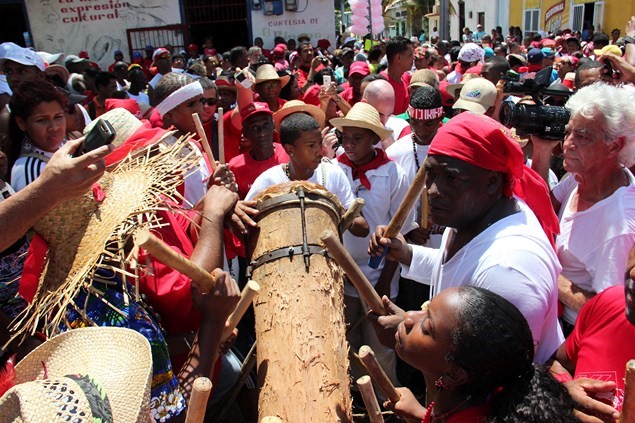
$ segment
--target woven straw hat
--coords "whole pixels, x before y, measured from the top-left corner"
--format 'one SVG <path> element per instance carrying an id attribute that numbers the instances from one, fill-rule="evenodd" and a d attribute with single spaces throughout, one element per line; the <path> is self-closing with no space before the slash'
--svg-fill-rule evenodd
<path id="1" fill-rule="evenodd" d="M 130 329 L 110 327 L 88 327 L 69 331 L 54 337 L 38 347 L 17 364 L 15 385 L 0 400 L 0 421 L 51 422 L 74 421 L 93 422 L 93 417 L 113 415 L 111 421 L 118 423 L 148 422 L 150 414 L 150 387 L 152 375 L 152 356 L 149 342 L 140 334 Z"/>
<path id="2" fill-rule="evenodd" d="M 17 337 L 40 330 L 48 336 L 56 334 L 65 315 L 65 311 L 82 287 L 90 289 L 95 271 L 100 268 L 109 269 L 127 277 L 134 276 L 125 271 L 125 255 L 124 248 L 138 226 L 155 224 L 154 215 L 162 197 L 178 202 L 176 188 L 182 183 L 183 177 L 198 161 L 198 157 L 188 147 L 188 139 L 184 137 L 172 144 L 162 143 L 151 151 L 161 150 L 156 154 L 150 154 L 150 149 L 157 144 L 148 145 L 146 154 L 130 155 L 117 165 L 112 172 L 107 172 L 98 183 L 106 197 L 100 202 L 95 199 L 92 191 L 81 197 L 66 201 L 48 213 L 35 225 L 35 229 L 48 244 L 47 262 L 41 276 L 34 299 L 17 319 L 14 328 Z"/>
<path id="3" fill-rule="evenodd" d="M 112 144 L 116 147 L 120 146 L 127 139 L 142 126 L 142 122 L 127 110 L 123 108 L 115 108 L 101 115 L 99 118 L 94 120 L 85 127 L 84 131 L 84 135 L 88 134 L 100 118 L 108 121 L 112 125 L 115 130 L 116 134 Z"/>
<path id="4" fill-rule="evenodd" d="M 256 72 L 256 85 L 261 83 L 273 80 L 279 80 L 281 83 L 281 88 L 287 85 L 290 79 L 290 75 L 286 75 L 281 78 L 276 71 L 273 65 L 269 64 L 264 64 L 259 66 Z"/>
<path id="5" fill-rule="evenodd" d="M 381 123 L 378 111 L 368 103 L 358 102 L 352 107 L 344 118 L 332 118 L 329 122 L 341 132 L 343 127 L 356 127 L 370 129 L 380 137 L 380 141 L 385 139 L 392 135 L 392 131 L 384 127 Z"/>
<path id="6" fill-rule="evenodd" d="M 276 130 L 279 132 L 279 128 L 282 121 L 291 114 L 298 113 L 306 113 L 313 117 L 318 123 L 321 129 L 324 129 L 325 119 L 325 114 L 319 107 L 306 103 L 300 100 L 290 100 L 283 105 L 273 116 Z"/>

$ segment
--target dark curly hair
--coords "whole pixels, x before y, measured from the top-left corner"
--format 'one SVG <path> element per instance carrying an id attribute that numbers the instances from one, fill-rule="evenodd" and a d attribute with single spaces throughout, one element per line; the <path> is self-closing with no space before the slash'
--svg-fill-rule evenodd
<path id="1" fill-rule="evenodd" d="M 8 137 L 4 150 L 7 155 L 9 170 L 11 168 L 20 155 L 22 144 L 25 134 L 19 127 L 16 120 L 17 117 L 25 120 L 33 113 L 35 108 L 41 103 L 58 102 L 62 108 L 66 108 L 68 102 L 67 97 L 48 81 L 44 80 L 38 80 L 36 81 L 27 81 L 21 84 L 18 89 L 14 92 L 9 102 L 9 107 L 11 111 L 9 122 Z"/>
<path id="2" fill-rule="evenodd" d="M 531 331 L 527 322 L 518 309 L 508 301 L 495 293 L 481 288 L 465 286 L 458 289 L 461 306 L 457 314 L 457 328 L 451 335 L 452 349 L 446 356 L 447 360 L 464 369 L 469 374 L 469 380 L 464 387 L 464 395 L 471 395 L 476 403 L 491 401 L 492 406 L 488 422 L 493 423 L 529 423 L 548 422 L 552 423 L 577 421 L 573 415 L 573 401 L 564 387 L 554 379 L 544 367 L 533 366 L 534 346 Z"/>

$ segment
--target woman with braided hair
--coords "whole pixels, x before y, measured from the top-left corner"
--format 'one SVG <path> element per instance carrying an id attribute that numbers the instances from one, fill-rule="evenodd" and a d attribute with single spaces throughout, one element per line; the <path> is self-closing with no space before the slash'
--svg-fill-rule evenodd
<path id="1" fill-rule="evenodd" d="M 492 423 L 573 422 L 573 402 L 564 388 L 548 373 L 547 369 L 533 365 L 534 347 L 530 329 L 525 319 L 515 306 L 497 294 L 481 288 L 465 286 L 458 288 L 448 288 L 422 307 L 422 311 L 407 312 L 396 334 L 396 350 L 401 358 L 422 372 L 426 381 L 429 404 L 427 408 L 420 404 L 407 388 L 398 388 L 402 398 L 398 402 L 384 404 L 409 421 L 429 423 L 485 422 Z"/>

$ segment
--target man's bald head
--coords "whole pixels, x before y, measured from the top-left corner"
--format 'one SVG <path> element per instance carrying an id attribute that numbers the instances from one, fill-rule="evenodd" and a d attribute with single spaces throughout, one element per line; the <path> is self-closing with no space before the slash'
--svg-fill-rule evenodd
<path id="1" fill-rule="evenodd" d="M 371 105 L 377 109 L 380 115 L 381 122 L 385 125 L 388 118 L 394 111 L 395 99 L 394 91 L 390 83 L 385 80 L 377 80 L 369 83 L 366 87 L 363 94 L 362 101 Z"/>

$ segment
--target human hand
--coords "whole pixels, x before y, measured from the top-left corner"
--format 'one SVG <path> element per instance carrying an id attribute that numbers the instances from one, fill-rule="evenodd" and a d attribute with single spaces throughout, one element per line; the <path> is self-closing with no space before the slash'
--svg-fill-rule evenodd
<path id="1" fill-rule="evenodd" d="M 328 127 L 327 127 L 322 130 L 322 150 L 324 156 L 330 159 L 334 159 L 336 155 L 335 148 L 339 141 L 337 136 L 334 131 L 330 131 Z"/>
<path id="2" fill-rule="evenodd" d="M 312 59 L 311 64 L 311 71 L 312 69 L 315 73 L 316 70 L 322 62 L 321 61 L 322 57 L 318 55 L 317 55 Z"/>
<path id="3" fill-rule="evenodd" d="M 529 138 L 533 146 L 533 155 L 541 155 L 549 157 L 553 154 L 554 149 L 561 144 L 562 140 L 556 140 L 546 139 L 534 134 L 530 134 Z"/>
<path id="4" fill-rule="evenodd" d="M 405 239 L 410 243 L 418 245 L 425 245 L 430 238 L 431 228 L 425 229 L 421 227 L 418 227 L 407 233 Z"/>
<path id="5" fill-rule="evenodd" d="M 590 423 L 615 422 L 619 417 L 619 412 L 609 405 L 594 398 L 597 394 L 610 393 L 615 390 L 615 383 L 611 381 L 604 381 L 588 378 L 580 378 L 564 383 L 564 384 L 572 398 L 576 404 L 574 414 L 581 422 Z"/>
<path id="6" fill-rule="evenodd" d="M 8 158 L 6 154 L 4 152 L 0 151 L 0 179 L 6 179 L 6 178 L 8 171 Z"/>
<path id="7" fill-rule="evenodd" d="M 611 53 L 606 53 L 596 59 L 602 63 L 609 61 L 614 71 L 612 77 L 613 79 L 617 79 L 623 82 L 630 82 L 635 83 L 635 66 L 629 63 L 627 60 L 620 56 L 615 55 Z"/>
<path id="8" fill-rule="evenodd" d="M 395 388 L 401 397 L 400 400 L 394 403 L 390 401 L 385 401 L 383 405 L 386 409 L 393 411 L 401 417 L 407 422 L 418 423 L 422 422 L 426 416 L 427 410 L 416 398 L 412 392 L 407 388 Z"/>
<path id="9" fill-rule="evenodd" d="M 238 201 L 238 195 L 223 186 L 217 185 L 211 185 L 209 188 L 203 199 L 203 213 L 205 218 L 209 219 L 214 218 L 218 218 L 222 221 L 227 215 L 231 213 Z"/>
<path id="10" fill-rule="evenodd" d="M 219 347 L 219 354 L 222 355 L 226 354 L 232 346 L 233 346 L 237 339 L 238 334 L 238 330 L 236 327 L 231 333 L 228 338 L 224 341 L 222 341 Z"/>
<path id="11" fill-rule="evenodd" d="M 241 296 L 240 290 L 238 286 L 228 273 L 217 268 L 211 272 L 212 276 L 216 278 L 216 280 L 213 290 L 207 293 L 203 292 L 199 285 L 192 281 L 191 286 L 192 299 L 195 307 L 203 316 L 203 318 L 211 322 L 225 324 L 227 318 L 234 310 Z"/>
<path id="12" fill-rule="evenodd" d="M 405 318 L 405 311 L 392 303 L 388 297 L 384 295 L 381 299 L 387 314 L 383 316 L 378 315 L 371 311 L 367 312 L 367 318 L 372 324 L 378 338 L 382 344 L 390 348 L 394 348 L 395 342 L 395 334 L 399 325 Z"/>
<path id="13" fill-rule="evenodd" d="M 250 228 L 254 228 L 258 225 L 251 217 L 258 214 L 258 210 L 254 208 L 256 202 L 252 201 L 243 201 L 241 200 L 236 203 L 234 210 L 230 218 L 231 220 L 231 225 L 235 233 L 241 235 L 246 235 Z"/>
<path id="14" fill-rule="evenodd" d="M 85 138 L 81 138 L 76 140 L 68 141 L 51 157 L 39 178 L 35 181 L 41 188 L 44 195 L 50 196 L 51 200 L 56 203 L 80 196 L 90 189 L 92 185 L 100 179 L 106 170 L 104 159 L 115 147 L 111 144 L 105 145 L 76 158 L 71 156 L 81 144 Z"/>
<path id="15" fill-rule="evenodd" d="M 230 170 L 228 164 L 221 164 L 217 160 L 215 164 L 216 167 L 212 175 L 209 179 L 208 184 L 208 189 L 212 184 L 215 185 L 223 186 L 229 190 L 237 193 L 238 188 L 235 177 L 234 173 Z"/>
<path id="16" fill-rule="evenodd" d="M 388 239 L 383 236 L 388 226 L 377 226 L 374 233 L 372 235 L 369 243 L 368 254 L 371 256 L 381 256 L 383 253 L 385 248 L 389 248 L 385 258 L 388 260 L 392 260 L 409 265 L 412 258 L 412 253 L 411 249 L 402 235 L 399 232 L 396 237 Z"/>

